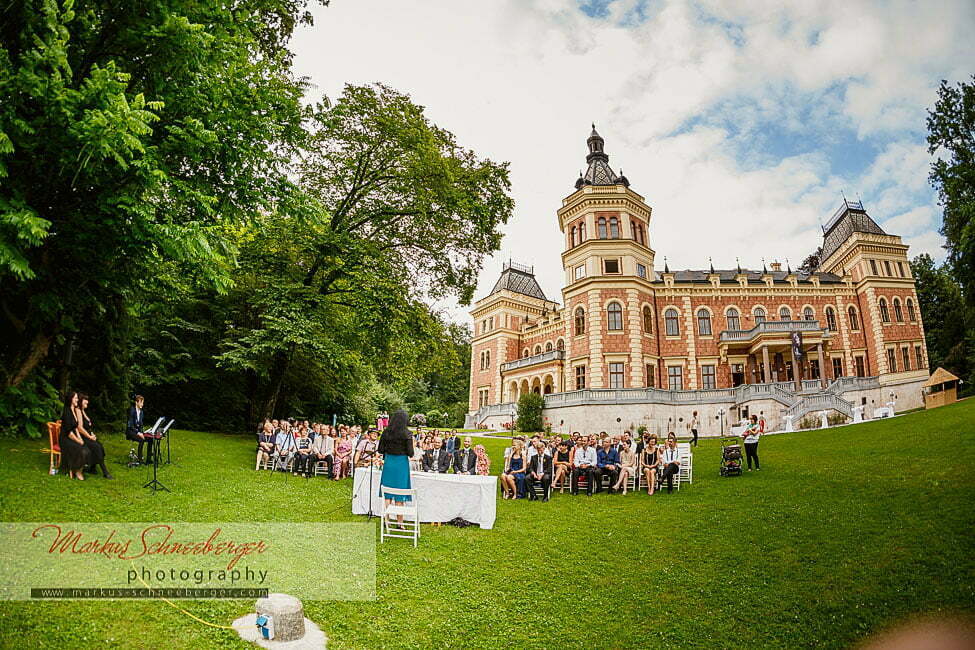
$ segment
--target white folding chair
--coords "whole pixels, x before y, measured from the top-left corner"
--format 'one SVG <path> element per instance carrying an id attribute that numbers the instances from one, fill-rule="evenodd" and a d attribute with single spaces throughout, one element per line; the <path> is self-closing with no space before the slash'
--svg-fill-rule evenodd
<path id="1" fill-rule="evenodd" d="M 693 454 L 689 443 L 678 443 L 678 449 L 680 456 L 680 478 L 681 482 L 693 483 Z"/>
<path id="2" fill-rule="evenodd" d="M 380 484 L 381 544 L 386 537 L 412 539 L 414 547 L 417 546 L 420 533 L 420 526 L 418 510 L 417 491 L 413 489 L 392 488 Z M 406 496 L 411 497 L 409 501 L 394 501 L 390 503 L 386 502 L 386 495 Z M 403 516 L 402 528 L 392 528 L 390 519 L 394 519 L 401 515 Z"/>

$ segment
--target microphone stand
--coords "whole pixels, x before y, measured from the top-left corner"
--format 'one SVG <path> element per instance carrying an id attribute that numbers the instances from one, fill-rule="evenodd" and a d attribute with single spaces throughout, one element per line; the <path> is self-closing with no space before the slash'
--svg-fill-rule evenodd
<path id="1" fill-rule="evenodd" d="M 370 451 L 363 451 L 368 454 L 370 478 L 369 485 L 369 506 L 367 514 L 369 520 L 376 516 L 373 511 L 374 483 L 374 469 L 377 452 L 374 450 Z"/>

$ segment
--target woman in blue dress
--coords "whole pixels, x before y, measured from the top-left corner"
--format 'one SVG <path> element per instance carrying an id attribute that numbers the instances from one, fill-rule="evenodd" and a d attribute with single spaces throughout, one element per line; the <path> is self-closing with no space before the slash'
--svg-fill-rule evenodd
<path id="1" fill-rule="evenodd" d="M 392 488 L 411 489 L 410 470 L 410 459 L 414 453 L 414 443 L 413 438 L 408 428 L 408 416 L 405 410 L 400 409 L 394 412 L 389 419 L 389 424 L 384 431 L 379 441 L 378 452 L 383 455 L 383 467 L 380 484 Z M 388 504 L 394 501 L 399 502 L 407 501 L 411 498 L 404 495 L 382 494 Z M 397 515 L 397 523 L 402 526 L 403 520 L 403 515 Z"/>

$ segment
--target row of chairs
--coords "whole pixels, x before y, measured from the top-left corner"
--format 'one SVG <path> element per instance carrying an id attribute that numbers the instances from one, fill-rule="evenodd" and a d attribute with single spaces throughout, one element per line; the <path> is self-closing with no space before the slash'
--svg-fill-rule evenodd
<path id="1" fill-rule="evenodd" d="M 256 470 L 271 470 L 276 466 L 279 455 L 275 453 L 266 456 L 261 460 L 257 462 Z M 327 466 L 323 461 L 315 464 L 314 474 L 318 476 L 327 474 Z M 285 465 L 286 471 L 290 472 L 294 470 L 295 455 L 288 458 Z"/>
<path id="2" fill-rule="evenodd" d="M 674 483 L 679 491 L 681 483 L 693 483 L 693 454 L 689 443 L 678 443 L 678 449 L 680 465 L 680 472 L 674 476 Z M 635 473 L 631 474 L 627 477 L 627 491 L 637 491 L 649 487 L 646 482 L 642 464 L 638 462 Z M 564 493 L 567 487 L 571 488 L 574 477 L 574 469 L 567 479 L 562 480 L 559 487 L 560 493 Z M 657 471 L 655 490 L 660 488 L 663 484 L 662 471 Z M 580 489 L 587 488 L 585 476 L 580 476 Z M 603 476 L 601 487 L 608 487 L 609 477 Z"/>

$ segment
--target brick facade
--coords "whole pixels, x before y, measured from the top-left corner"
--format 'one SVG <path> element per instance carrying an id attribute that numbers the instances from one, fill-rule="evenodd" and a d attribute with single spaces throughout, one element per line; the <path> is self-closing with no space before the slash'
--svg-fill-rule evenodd
<path id="1" fill-rule="evenodd" d="M 819 380 L 824 386 L 838 375 L 878 376 L 900 382 L 926 371 L 923 325 L 905 247 L 898 236 L 885 234 L 858 204 L 846 203 L 832 218 L 823 240 L 828 254 L 814 273 L 798 273 L 775 264 L 759 270 L 655 270 L 650 238 L 651 209 L 622 176 L 613 183 L 588 183 L 589 177 L 606 179 L 613 172 L 591 172 L 608 158 L 593 144 L 590 136 L 590 170 L 557 212 L 565 246 L 562 258 L 566 281 L 560 305 L 545 298 L 530 269 L 508 265 L 493 292 L 474 305 L 470 410 L 486 405 L 515 401 L 525 390 L 543 393 L 569 391 L 584 383 L 586 389 L 641 388 L 652 384 L 656 387 L 698 390 L 772 381 Z M 803 359 L 793 359 L 792 331 L 801 331 Z M 576 312 L 583 309 L 583 333 L 577 332 Z"/>

